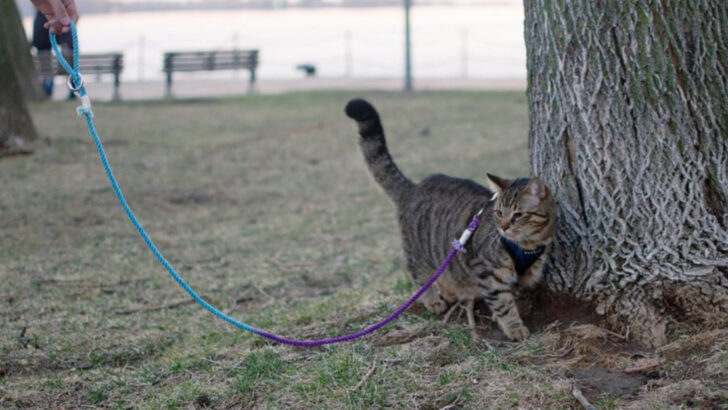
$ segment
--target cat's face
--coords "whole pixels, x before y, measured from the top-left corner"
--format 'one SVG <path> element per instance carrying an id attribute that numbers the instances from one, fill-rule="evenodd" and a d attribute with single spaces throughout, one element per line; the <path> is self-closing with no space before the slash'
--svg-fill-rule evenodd
<path id="1" fill-rule="evenodd" d="M 491 187 L 495 193 L 495 200 L 493 208 L 493 217 L 499 233 L 512 241 L 519 242 L 545 239 L 553 235 L 555 212 L 555 203 L 548 188 L 543 181 L 536 177 L 530 178 L 521 178 L 510 180 L 488 174 Z"/>

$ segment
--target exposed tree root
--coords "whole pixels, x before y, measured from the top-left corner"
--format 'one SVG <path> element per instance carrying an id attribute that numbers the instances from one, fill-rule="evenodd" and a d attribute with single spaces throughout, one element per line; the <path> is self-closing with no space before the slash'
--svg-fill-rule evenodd
<path id="1" fill-rule="evenodd" d="M 23 139 L 19 137 L 13 137 L 8 138 L 7 141 L 0 143 L 0 158 L 11 156 L 24 155 L 29 155 L 33 153 L 32 149 L 27 147 Z"/>
<path id="2" fill-rule="evenodd" d="M 635 366 L 630 367 L 625 369 L 625 373 L 629 374 L 647 371 L 657 368 L 666 362 L 666 360 L 661 358 L 650 358 L 644 360 L 640 363 Z"/>
<path id="3" fill-rule="evenodd" d="M 645 286 L 645 288 L 633 293 L 626 292 L 618 297 L 604 297 L 599 304 L 598 311 L 603 312 L 608 326 L 623 333 L 626 339 L 635 341 L 646 347 L 659 347 L 668 343 L 668 323 L 688 322 L 707 329 L 722 327 L 728 324 L 728 280 L 715 276 L 708 282 L 706 277 L 691 283 L 670 283 L 656 289 Z M 651 293 L 651 298 L 646 295 L 647 291 Z"/>

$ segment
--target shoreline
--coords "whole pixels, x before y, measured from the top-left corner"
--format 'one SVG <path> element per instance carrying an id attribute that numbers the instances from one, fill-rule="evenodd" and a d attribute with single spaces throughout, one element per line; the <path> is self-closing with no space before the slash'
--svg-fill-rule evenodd
<path id="1" fill-rule="evenodd" d="M 259 95 L 272 95 L 290 92 L 322 90 L 361 90 L 384 91 L 402 91 L 403 80 L 399 78 L 369 78 L 363 79 L 341 78 L 302 78 L 300 79 L 258 79 L 254 94 Z M 179 78 L 174 80 L 173 89 L 174 98 L 191 98 L 247 95 L 247 74 L 242 72 L 238 78 L 219 79 L 209 79 Z M 415 91 L 448 90 L 526 90 L 526 78 L 512 78 L 492 79 L 478 78 L 468 79 L 423 78 L 414 80 Z M 148 81 L 122 82 L 119 91 L 122 101 L 152 100 L 165 98 L 165 82 L 160 80 Z M 94 81 L 90 75 L 86 85 L 92 100 L 109 102 L 111 99 L 113 83 L 106 78 L 102 82 Z M 65 80 L 57 76 L 54 91 L 53 100 L 64 100 L 67 96 Z"/>

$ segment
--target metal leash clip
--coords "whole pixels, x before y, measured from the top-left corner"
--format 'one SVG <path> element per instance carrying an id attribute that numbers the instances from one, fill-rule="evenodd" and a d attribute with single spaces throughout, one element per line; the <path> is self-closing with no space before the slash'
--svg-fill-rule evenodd
<path id="1" fill-rule="evenodd" d="M 76 110 L 78 116 L 82 117 L 86 115 L 90 118 L 93 118 L 93 114 L 91 102 L 90 98 L 87 93 L 84 92 L 82 96 L 81 90 L 82 90 L 84 86 L 84 78 L 81 73 L 75 73 L 78 79 L 78 83 L 74 87 L 73 75 L 69 75 L 67 78 L 67 85 L 70 91 L 78 97 L 81 101 L 82 105 L 77 107 Z"/>
<path id="2" fill-rule="evenodd" d="M 75 73 L 78 78 L 78 83 L 75 87 L 72 80 L 73 76 L 74 75 L 69 75 L 67 78 L 67 85 L 70 91 L 75 92 L 73 93 L 78 93 L 84 85 L 84 79 L 81 73 Z"/>

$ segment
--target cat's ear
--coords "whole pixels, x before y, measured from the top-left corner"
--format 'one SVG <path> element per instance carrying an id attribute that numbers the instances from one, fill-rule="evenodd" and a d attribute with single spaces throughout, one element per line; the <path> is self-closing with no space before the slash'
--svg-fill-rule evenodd
<path id="1" fill-rule="evenodd" d="M 538 177 L 534 177 L 530 179 L 527 187 L 529 194 L 530 194 L 540 199 L 544 199 L 547 195 L 548 189 L 544 182 Z"/>
<path id="2" fill-rule="evenodd" d="M 506 190 L 510 187 L 512 181 L 503 178 L 487 173 L 487 176 L 489 180 L 489 184 L 493 191 L 497 194 L 501 193 Z"/>

